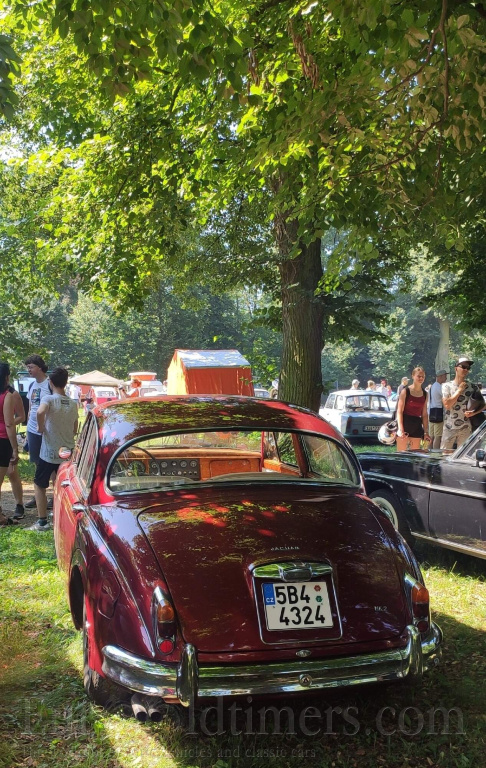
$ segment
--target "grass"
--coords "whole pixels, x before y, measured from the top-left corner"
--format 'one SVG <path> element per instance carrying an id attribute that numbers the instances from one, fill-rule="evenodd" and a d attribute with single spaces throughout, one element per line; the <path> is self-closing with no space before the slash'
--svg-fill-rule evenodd
<path id="1" fill-rule="evenodd" d="M 73 628 L 55 558 L 52 536 L 18 529 L 0 531 L 0 735 L 0 768 L 23 766 L 71 768 L 172 768 L 176 766 L 276 768 L 315 765 L 326 768 L 375 768 L 380 765 L 395 768 L 464 768 L 485 765 L 486 735 L 486 584 L 484 563 L 428 549 L 421 549 L 422 563 L 436 619 L 445 631 L 444 663 L 425 678 L 421 687 L 392 686 L 335 692 L 296 703 L 296 712 L 309 705 L 317 707 L 324 719 L 311 722 L 320 729 L 315 737 L 291 734 L 231 735 L 229 720 L 220 736 L 188 735 L 170 723 L 143 725 L 120 714 L 108 714 L 86 701 L 81 682 L 81 638 Z M 430 733 L 429 712 L 439 707 L 460 709 L 464 728 L 457 728 L 457 717 L 451 716 L 452 733 L 439 733 L 439 719 L 434 733 Z M 413 736 L 422 715 L 425 719 L 424 730 Z M 258 725 L 260 702 L 255 705 L 253 723 Z M 340 709 L 356 719 L 359 729 L 341 713 Z M 239 727 L 244 727 L 247 712 L 240 716 Z M 286 699 L 272 702 L 277 706 L 289 705 Z M 384 707 L 383 726 L 381 733 L 378 724 Z M 207 730 L 217 728 L 210 719 Z M 241 706 L 247 710 L 249 705 L 245 700 Z"/>
<path id="2" fill-rule="evenodd" d="M 81 635 L 73 629 L 61 576 L 56 565 L 52 533 L 38 533 L 12 527 L 0 531 L 0 738 L 0 767 L 72 768 L 286 768 L 314 766 L 328 768 L 482 768 L 486 761 L 486 562 L 423 546 L 417 551 L 430 593 L 434 617 L 445 633 L 443 662 L 415 687 L 396 685 L 336 691 L 293 701 L 296 723 L 305 707 L 314 706 L 321 716 L 306 722 L 318 733 L 304 736 L 299 728 L 259 734 L 247 731 L 258 730 L 260 702 L 240 702 L 236 723 L 243 735 L 232 735 L 227 709 L 221 735 L 188 734 L 171 722 L 144 725 L 120 713 L 107 713 L 86 700 L 81 681 L 82 663 Z M 443 728 L 439 707 L 451 710 L 450 728 Z M 206 722 L 208 732 L 215 733 L 218 725 L 213 711 Z M 282 697 L 264 705 L 289 706 L 289 698 Z M 21 473 L 29 478 L 30 464 L 22 457 Z"/>

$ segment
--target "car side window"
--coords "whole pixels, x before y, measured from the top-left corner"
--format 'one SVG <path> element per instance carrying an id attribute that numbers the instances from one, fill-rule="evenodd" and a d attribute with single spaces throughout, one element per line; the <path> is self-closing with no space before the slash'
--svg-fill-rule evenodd
<path id="1" fill-rule="evenodd" d="M 333 408 L 335 403 L 336 395 L 334 394 L 330 394 L 327 399 L 325 407 L 328 408 Z"/>
<path id="2" fill-rule="evenodd" d="M 486 433 L 484 433 L 481 439 L 473 442 L 467 451 L 465 455 L 468 459 L 475 459 L 475 454 L 478 449 L 482 450 L 486 450 Z M 463 457 L 464 459 L 464 454 Z"/>
<path id="3" fill-rule="evenodd" d="M 85 422 L 82 428 L 81 433 L 75 445 L 73 452 L 72 459 L 72 463 L 77 465 L 79 463 L 79 459 L 82 452 L 86 437 L 90 424 L 90 419 L 88 418 Z"/>
<path id="4" fill-rule="evenodd" d="M 280 461 L 293 466 L 298 467 L 298 462 L 294 447 L 292 434 L 288 433 L 274 433 L 278 453 Z"/>
<path id="5" fill-rule="evenodd" d="M 92 415 L 87 423 L 85 439 L 79 454 L 79 459 L 77 463 L 77 476 L 82 487 L 86 493 L 89 491 L 91 484 L 94 471 L 97 448 L 97 427 L 96 420 Z"/>

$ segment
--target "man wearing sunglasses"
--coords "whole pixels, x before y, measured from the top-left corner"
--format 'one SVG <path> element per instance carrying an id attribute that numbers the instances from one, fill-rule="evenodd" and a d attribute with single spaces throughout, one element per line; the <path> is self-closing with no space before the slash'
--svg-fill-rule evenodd
<path id="1" fill-rule="evenodd" d="M 455 366 L 455 378 L 451 381 L 442 384 L 442 398 L 445 411 L 444 416 L 444 425 L 440 449 L 450 449 L 461 446 L 471 434 L 471 428 L 470 419 L 477 411 L 467 411 L 467 406 L 469 399 L 477 387 L 466 378 L 474 362 L 466 357 L 460 357 Z"/>

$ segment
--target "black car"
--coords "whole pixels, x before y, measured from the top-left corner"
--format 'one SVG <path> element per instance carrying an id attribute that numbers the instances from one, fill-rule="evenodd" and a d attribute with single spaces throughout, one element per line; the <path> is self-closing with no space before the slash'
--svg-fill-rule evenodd
<path id="1" fill-rule="evenodd" d="M 383 454 L 369 452 L 360 454 L 359 458 L 365 477 L 367 493 L 393 520 L 395 526 L 411 544 L 414 538 L 481 558 L 486 558 L 486 422 L 466 442 L 452 454 L 446 455 L 439 451 Z"/>

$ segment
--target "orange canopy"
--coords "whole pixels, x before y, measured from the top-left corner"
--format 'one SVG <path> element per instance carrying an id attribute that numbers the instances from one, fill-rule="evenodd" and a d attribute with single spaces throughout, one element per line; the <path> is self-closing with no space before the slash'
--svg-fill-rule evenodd
<path id="1" fill-rule="evenodd" d="M 176 349 L 168 369 L 167 384 L 167 394 L 171 395 L 190 394 L 215 394 L 254 395 L 250 363 L 236 350 L 184 350 Z"/>

